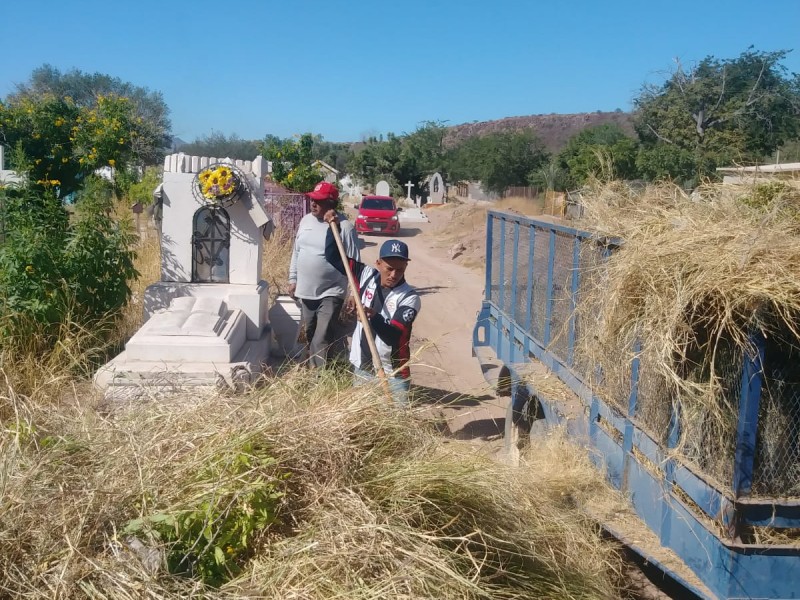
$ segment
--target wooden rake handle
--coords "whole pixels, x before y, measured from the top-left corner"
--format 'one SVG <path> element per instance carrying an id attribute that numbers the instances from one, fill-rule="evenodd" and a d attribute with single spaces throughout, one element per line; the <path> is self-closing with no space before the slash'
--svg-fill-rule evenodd
<path id="1" fill-rule="evenodd" d="M 336 221 L 330 221 L 329 223 L 342 261 L 344 265 L 350 288 L 352 292 L 355 303 L 358 316 L 363 328 L 364 332 L 372 357 L 374 367 L 377 374 L 381 381 L 385 392 L 390 401 L 392 400 L 390 386 L 379 355 L 368 319 L 359 295 L 356 291 L 359 289 L 357 285 L 349 263 L 349 259 L 344 248 Z"/>

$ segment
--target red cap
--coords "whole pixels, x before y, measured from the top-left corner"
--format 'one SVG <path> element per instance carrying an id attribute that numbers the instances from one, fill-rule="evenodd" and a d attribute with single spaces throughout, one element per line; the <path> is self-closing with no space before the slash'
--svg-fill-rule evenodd
<path id="1" fill-rule="evenodd" d="M 314 200 L 337 200 L 339 195 L 338 189 L 332 184 L 323 180 L 317 184 L 312 192 L 306 194 L 307 197 Z"/>

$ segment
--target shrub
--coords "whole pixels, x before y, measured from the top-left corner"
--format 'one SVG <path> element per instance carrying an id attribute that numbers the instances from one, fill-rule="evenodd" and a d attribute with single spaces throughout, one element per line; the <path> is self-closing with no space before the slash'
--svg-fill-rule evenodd
<path id="1" fill-rule="evenodd" d="M 3 316 L 0 326 L 4 346 L 25 340 L 34 332 L 43 338 L 38 346 L 40 350 L 54 342 L 64 323 L 74 321 L 76 325 L 83 326 L 111 316 L 125 304 L 130 295 L 130 282 L 137 274 L 133 265 L 135 254 L 131 247 L 133 237 L 129 225 L 112 216 L 113 201 L 110 184 L 91 176 L 79 198 L 79 203 L 72 218 L 55 194 L 49 191 L 17 190 L 0 190 L 5 239 L 0 248 L 0 306 Z"/>

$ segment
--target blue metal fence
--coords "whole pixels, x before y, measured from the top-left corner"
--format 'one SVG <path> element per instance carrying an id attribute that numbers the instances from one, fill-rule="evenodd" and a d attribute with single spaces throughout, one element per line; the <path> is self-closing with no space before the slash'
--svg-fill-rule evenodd
<path id="1" fill-rule="evenodd" d="M 630 494 L 636 510 L 666 546 L 672 547 L 723 597 L 765 589 L 788 598 L 800 598 L 800 585 L 776 579 L 780 570 L 799 567 L 800 547 L 765 543 L 764 534 L 779 532 L 792 537 L 800 528 L 800 435 L 800 349 L 754 334 L 749 353 L 732 344 L 719 360 L 731 426 L 720 435 L 719 424 L 705 414 L 681 414 L 668 384 L 648 363 L 647 354 L 638 346 L 631 347 L 632 360 L 622 369 L 612 369 L 621 379 L 605 387 L 615 390 L 611 403 L 601 399 L 592 388 L 593 376 L 603 370 L 599 364 L 588 364 L 578 350 L 583 336 L 591 335 L 592 317 L 577 309 L 584 286 L 596 284 L 591 277 L 602 277 L 604 262 L 622 241 L 598 237 L 586 231 L 490 210 L 487 217 L 486 278 L 485 300 L 474 340 L 475 347 L 490 346 L 513 373 L 535 358 L 553 370 L 585 402 L 588 415 L 585 434 L 613 484 Z M 736 581 L 730 573 L 746 574 L 752 581 Z M 555 413 L 545 406 L 548 419 Z"/>

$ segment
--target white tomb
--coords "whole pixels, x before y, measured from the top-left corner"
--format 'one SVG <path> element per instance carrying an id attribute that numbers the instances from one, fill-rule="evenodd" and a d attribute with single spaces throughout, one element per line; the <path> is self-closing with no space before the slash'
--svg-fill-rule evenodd
<path id="1" fill-rule="evenodd" d="M 429 204 L 441 204 L 445 202 L 446 198 L 446 188 L 442 176 L 436 171 L 431 177 L 428 183 L 428 190 L 429 194 L 428 201 Z"/>
<path id="2" fill-rule="evenodd" d="M 389 183 L 384 180 L 380 180 L 376 185 L 375 190 L 375 194 L 379 196 L 391 196 L 391 188 Z"/>
<path id="3" fill-rule="evenodd" d="M 161 280 L 147 288 L 144 295 L 144 324 L 127 343 L 124 351 L 98 371 L 94 382 L 110 396 L 123 398 L 141 394 L 149 384 L 160 388 L 193 385 L 218 385 L 223 382 L 233 386 L 254 381 L 263 370 L 270 352 L 272 334 L 269 321 L 268 284 L 261 279 L 261 261 L 264 238 L 271 230 L 272 222 L 263 207 L 263 177 L 267 171 L 267 163 L 262 157 L 246 161 L 189 156 L 179 153 L 165 157 L 163 182 L 155 192 L 162 205 Z M 203 194 L 201 178 L 215 167 L 223 168 L 211 174 L 234 173 L 238 192 L 229 197 L 208 199 Z"/>

